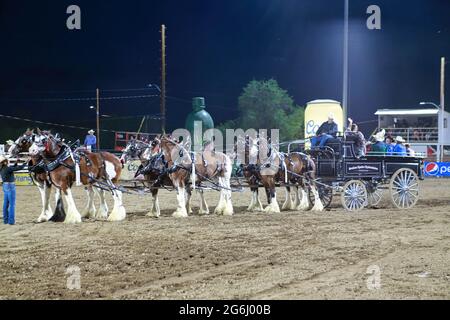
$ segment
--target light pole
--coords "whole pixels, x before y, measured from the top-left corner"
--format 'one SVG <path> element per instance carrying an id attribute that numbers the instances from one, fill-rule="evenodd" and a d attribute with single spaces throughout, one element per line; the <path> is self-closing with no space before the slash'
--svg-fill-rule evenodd
<path id="1" fill-rule="evenodd" d="M 424 106 L 426 105 L 430 105 L 434 107 L 438 110 L 438 137 L 437 156 L 437 162 L 442 161 L 442 148 L 441 148 L 443 141 L 442 142 L 443 129 L 444 131 L 443 120 L 442 122 L 444 115 L 441 106 L 433 102 L 420 102 L 420 105 Z"/>
<path id="2" fill-rule="evenodd" d="M 348 103 L 349 71 L 349 0 L 345 0 L 344 24 L 344 29 L 343 52 L 343 96 L 342 100 L 343 112 L 343 123 L 345 128 L 347 122 L 348 112 Z"/>
<path id="3" fill-rule="evenodd" d="M 96 145 L 98 152 L 100 149 L 100 117 L 98 93 L 97 91 L 97 107 L 93 106 L 90 106 L 90 109 L 96 111 L 96 117 L 97 137 L 97 141 Z"/>
<path id="4" fill-rule="evenodd" d="M 159 92 L 161 100 L 160 115 L 161 113 L 162 123 L 161 125 L 162 133 L 165 133 L 165 120 L 166 122 L 165 115 L 166 111 L 165 106 L 165 90 L 163 94 L 163 91 L 159 86 L 155 84 L 148 84 L 148 87 L 151 88 L 155 88 Z"/>

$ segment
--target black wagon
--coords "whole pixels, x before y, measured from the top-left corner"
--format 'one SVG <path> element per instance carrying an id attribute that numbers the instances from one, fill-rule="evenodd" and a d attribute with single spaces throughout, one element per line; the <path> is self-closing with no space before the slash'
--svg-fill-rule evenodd
<path id="1" fill-rule="evenodd" d="M 334 195 L 340 195 L 342 206 L 349 211 L 360 211 L 367 207 L 376 207 L 380 202 L 383 195 L 383 190 L 389 190 L 390 199 L 395 207 L 404 210 L 414 207 L 419 199 L 419 183 L 423 178 L 423 170 L 424 158 L 419 156 L 410 157 L 370 153 L 365 156 L 357 157 L 354 148 L 354 142 L 339 138 L 331 141 L 326 147 L 307 151 L 316 163 L 317 177 L 316 183 L 322 201 L 325 207 L 330 207 Z M 314 196 L 310 193 L 310 200 L 314 204 Z"/>

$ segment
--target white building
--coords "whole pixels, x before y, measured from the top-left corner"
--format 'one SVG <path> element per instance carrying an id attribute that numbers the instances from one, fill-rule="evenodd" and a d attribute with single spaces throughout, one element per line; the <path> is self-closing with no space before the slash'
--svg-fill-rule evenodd
<path id="1" fill-rule="evenodd" d="M 413 149 L 419 152 L 426 152 L 430 157 L 435 155 L 439 156 L 437 151 L 439 143 L 445 146 L 450 146 L 450 129 L 448 124 L 450 117 L 450 113 L 444 112 L 443 130 L 441 133 L 441 141 L 439 141 L 439 118 L 441 111 L 437 109 L 427 108 L 421 109 L 380 109 L 374 114 L 378 116 L 378 127 L 386 130 L 386 135 L 394 137 L 401 136 L 411 145 Z"/>

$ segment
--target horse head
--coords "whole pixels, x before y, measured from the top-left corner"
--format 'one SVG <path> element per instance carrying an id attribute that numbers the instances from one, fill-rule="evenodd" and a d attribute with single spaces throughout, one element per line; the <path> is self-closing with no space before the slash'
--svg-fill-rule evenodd
<path id="1" fill-rule="evenodd" d="M 124 164 L 131 158 L 132 159 L 142 159 L 143 155 L 150 146 L 148 143 L 134 139 L 133 139 L 128 142 L 128 143 L 125 149 L 124 149 L 120 158 L 121 163 Z"/>
<path id="2" fill-rule="evenodd" d="M 33 143 L 34 135 L 35 137 L 34 130 L 27 129 L 27 131 L 12 143 L 8 151 L 10 157 L 16 157 L 21 153 L 28 153 Z"/>
<path id="3" fill-rule="evenodd" d="M 41 131 L 38 127 L 37 134 L 33 138 L 33 143 L 29 150 L 29 154 L 32 156 L 40 155 L 46 158 L 52 158 L 57 156 L 62 147 L 62 142 L 59 138 L 52 135 L 50 131 Z"/>
<path id="4" fill-rule="evenodd" d="M 180 142 L 174 139 L 169 135 L 162 135 L 160 142 L 161 150 L 164 156 L 165 160 L 169 163 L 176 165 L 187 167 L 192 164 L 192 162 L 189 149 L 186 148 L 191 143 L 188 140 L 180 143 Z"/>

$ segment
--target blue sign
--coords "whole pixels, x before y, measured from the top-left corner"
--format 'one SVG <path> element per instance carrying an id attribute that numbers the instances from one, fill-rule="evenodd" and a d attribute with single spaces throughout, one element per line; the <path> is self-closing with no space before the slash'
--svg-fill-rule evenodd
<path id="1" fill-rule="evenodd" d="M 425 177 L 450 177 L 450 163 L 448 162 L 426 162 L 424 165 L 424 173 Z"/>

